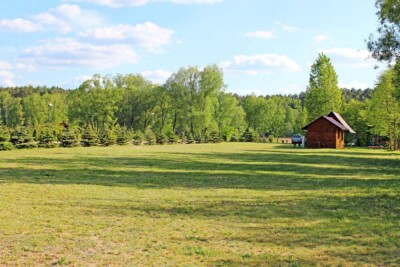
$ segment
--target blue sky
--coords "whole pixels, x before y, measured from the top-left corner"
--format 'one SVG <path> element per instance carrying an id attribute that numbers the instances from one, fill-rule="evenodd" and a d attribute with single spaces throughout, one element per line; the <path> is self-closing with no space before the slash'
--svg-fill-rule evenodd
<path id="1" fill-rule="evenodd" d="M 224 71 L 224 76 L 228 91 L 243 94 L 289 94 L 298 93 L 306 89 L 311 65 L 322 51 L 331 58 L 338 75 L 341 87 L 372 88 L 377 76 L 382 69 L 374 69 L 376 62 L 369 58 L 365 40 L 378 28 L 374 0 L 288 0 L 284 1 L 270 0 L 39 0 L 35 1 L 17 0 L 3 0 L 0 5 L 0 85 L 7 86 L 31 84 L 75 88 L 84 80 L 97 73 L 107 75 L 138 73 L 155 82 L 161 83 L 181 67 L 194 66 L 201 68 L 209 64 L 218 64 Z"/>

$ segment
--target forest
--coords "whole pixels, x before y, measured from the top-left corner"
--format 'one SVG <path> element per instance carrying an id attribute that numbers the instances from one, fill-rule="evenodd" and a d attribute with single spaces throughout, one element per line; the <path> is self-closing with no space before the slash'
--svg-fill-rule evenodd
<path id="1" fill-rule="evenodd" d="M 370 144 L 372 135 L 382 136 L 393 149 L 397 148 L 398 138 L 399 99 L 396 94 L 392 69 L 383 72 L 374 89 L 347 89 L 338 87 L 338 78 L 330 59 L 321 53 L 311 68 L 309 84 L 305 92 L 293 95 L 267 95 L 263 96 L 249 95 L 243 96 L 232 94 L 224 83 L 223 72 L 217 65 L 210 65 L 202 69 L 195 67 L 182 68 L 161 85 L 152 83 L 140 75 L 133 74 L 110 76 L 95 75 L 90 79 L 82 83 L 77 89 L 69 90 L 57 87 L 34 87 L 30 86 L 6 88 L 0 88 L 0 150 L 8 150 L 14 147 L 21 148 L 65 146 L 84 146 L 135 143 L 161 144 L 178 142 L 191 143 L 230 141 L 273 141 L 275 137 L 288 137 L 296 133 L 302 133 L 302 126 L 332 110 L 340 112 L 357 133 L 356 136 L 347 136 L 347 142 L 361 146 Z"/>

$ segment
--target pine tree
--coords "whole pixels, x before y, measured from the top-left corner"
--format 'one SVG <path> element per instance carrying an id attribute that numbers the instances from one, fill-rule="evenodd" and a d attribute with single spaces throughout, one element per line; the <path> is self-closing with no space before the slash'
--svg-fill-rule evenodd
<path id="1" fill-rule="evenodd" d="M 81 145 L 85 147 L 97 146 L 99 143 L 99 139 L 96 133 L 91 126 L 87 126 L 82 135 Z"/>
<path id="2" fill-rule="evenodd" d="M 106 146 L 116 145 L 117 137 L 114 131 L 114 129 L 110 128 L 106 128 L 104 129 L 103 129 L 100 135 L 100 141 L 101 145 Z"/>
<path id="3" fill-rule="evenodd" d="M 3 150 L 9 150 L 13 149 L 13 146 L 11 142 L 9 142 L 10 138 L 10 132 L 8 128 L 0 125 L 0 151 Z"/>
<path id="4" fill-rule="evenodd" d="M 21 149 L 28 148 L 28 149 L 37 147 L 37 144 L 34 140 L 32 133 L 33 132 L 30 128 L 23 126 L 17 126 L 15 130 L 13 132 L 11 136 L 10 140 L 16 148 Z"/>
<path id="5" fill-rule="evenodd" d="M 44 148 L 53 148 L 58 146 L 57 139 L 56 135 L 54 131 L 55 130 L 50 127 L 44 127 L 40 132 L 38 140 L 39 142 L 38 146 Z"/>
<path id="6" fill-rule="evenodd" d="M 340 112 L 342 108 L 342 92 L 338 86 L 338 78 L 334 68 L 329 58 L 321 52 L 315 62 L 311 67 L 311 70 L 308 87 L 306 93 L 305 106 L 308 112 L 310 121 L 315 119 L 332 111 Z"/>
<path id="7" fill-rule="evenodd" d="M 69 129 L 65 129 L 62 133 L 60 137 L 60 146 L 63 147 L 76 147 L 80 145 L 77 135 L 74 131 Z"/>

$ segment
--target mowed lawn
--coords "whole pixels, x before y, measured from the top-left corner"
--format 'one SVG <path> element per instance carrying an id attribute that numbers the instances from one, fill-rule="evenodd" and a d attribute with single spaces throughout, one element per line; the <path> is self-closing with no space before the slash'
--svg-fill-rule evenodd
<path id="1" fill-rule="evenodd" d="M 312 265 L 373 266 L 400 266 L 400 153 L 362 149 L 328 150 L 306 150 L 283 145 L 243 143 L 223 143 L 198 145 L 133 146 L 115 147 L 38 149 L 0 152 L 0 266 L 41 266 L 60 265 L 83 266 L 306 266 Z"/>

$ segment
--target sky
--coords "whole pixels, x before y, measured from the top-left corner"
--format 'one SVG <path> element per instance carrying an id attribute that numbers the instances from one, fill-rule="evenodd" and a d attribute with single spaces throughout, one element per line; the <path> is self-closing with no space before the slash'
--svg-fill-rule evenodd
<path id="1" fill-rule="evenodd" d="M 321 52 L 329 56 L 338 75 L 339 86 L 349 88 L 373 88 L 378 75 L 384 68 L 383 64 L 376 70 L 377 63 L 371 58 L 366 45 L 366 40 L 378 27 L 374 0 L 200 0 L 0 0 L 0 86 L 46 85 L 74 89 L 93 75 L 140 74 L 153 82 L 162 84 L 173 73 L 183 67 L 194 66 L 201 68 L 216 63 L 223 71 L 227 91 L 244 95 L 253 93 L 257 95 L 276 94 L 296 94 L 306 90 L 311 66 Z"/>

